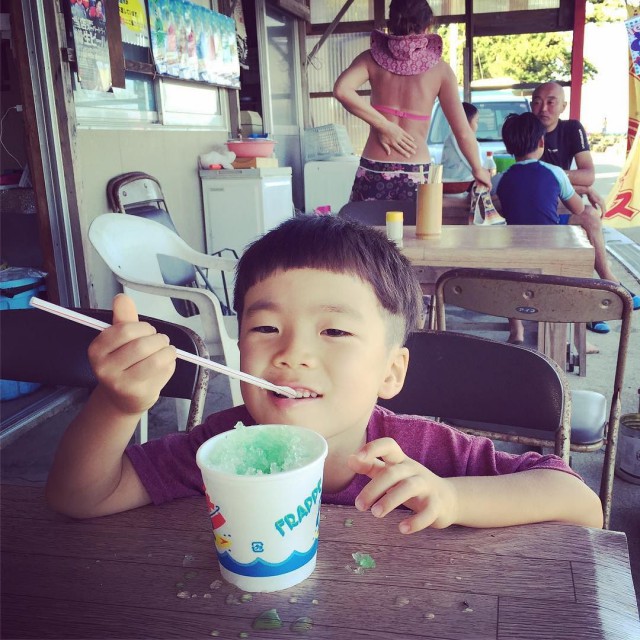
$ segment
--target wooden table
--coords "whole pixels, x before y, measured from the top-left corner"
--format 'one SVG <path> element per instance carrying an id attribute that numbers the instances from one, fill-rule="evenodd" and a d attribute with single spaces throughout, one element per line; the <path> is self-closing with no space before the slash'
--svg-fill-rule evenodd
<path id="1" fill-rule="evenodd" d="M 396 531 L 403 513 L 396 511 L 380 521 L 353 508 L 323 505 L 317 568 L 308 580 L 283 592 L 248 595 L 221 581 L 204 498 L 191 498 L 94 520 L 74 521 L 50 513 L 39 489 L 3 485 L 2 490 L 2 638 L 190 638 L 221 637 L 280 638 L 364 639 L 423 638 L 461 640 L 505 639 L 639 639 L 640 625 L 629 565 L 625 534 L 556 523 L 483 530 L 454 527 L 404 536 Z M 260 613 L 275 607 L 284 625 L 279 630 L 255 631 L 251 624 Z M 369 552 L 378 566 L 356 574 L 352 552 Z M 313 627 L 305 634 L 289 629 L 299 618 L 311 618 Z"/>
<path id="2" fill-rule="evenodd" d="M 582 228 L 574 225 L 545 225 L 537 226 L 505 225 L 484 227 L 473 225 L 460 226 L 443 226 L 441 236 L 421 240 L 415 236 L 415 227 L 405 227 L 403 253 L 414 265 L 424 292 L 431 295 L 438 276 L 452 268 L 479 268 L 502 269 L 575 277 L 594 277 L 595 252 Z M 566 366 L 566 325 L 548 325 L 539 335 L 538 348 L 554 359 L 564 370 Z M 586 369 L 584 359 L 580 365 L 580 375 L 585 375 Z"/>

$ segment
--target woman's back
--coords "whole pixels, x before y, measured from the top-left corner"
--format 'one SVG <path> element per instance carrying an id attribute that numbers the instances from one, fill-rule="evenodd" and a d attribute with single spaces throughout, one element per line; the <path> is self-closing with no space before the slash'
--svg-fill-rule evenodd
<path id="1" fill-rule="evenodd" d="M 369 80 L 371 88 L 371 104 L 374 108 L 383 107 L 380 110 L 389 121 L 394 122 L 414 138 L 417 148 L 415 155 L 411 157 L 411 162 L 428 162 L 430 158 L 426 142 L 430 121 L 430 117 L 435 100 L 439 93 L 443 78 L 444 63 L 440 62 L 426 72 L 417 75 L 407 76 L 398 75 L 379 66 L 368 53 Z M 396 151 L 388 155 L 380 143 L 377 135 L 370 135 L 363 151 L 364 156 L 373 160 L 406 161 L 407 157 Z M 391 111 L 407 112 L 405 116 L 394 115 Z"/>

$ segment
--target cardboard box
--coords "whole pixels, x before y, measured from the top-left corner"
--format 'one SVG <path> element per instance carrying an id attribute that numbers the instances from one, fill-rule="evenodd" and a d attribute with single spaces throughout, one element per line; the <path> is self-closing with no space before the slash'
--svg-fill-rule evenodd
<path id="1" fill-rule="evenodd" d="M 278 167 L 279 166 L 277 158 L 259 157 L 253 157 L 251 158 L 237 158 L 232 164 L 235 169 L 262 168 Z"/>

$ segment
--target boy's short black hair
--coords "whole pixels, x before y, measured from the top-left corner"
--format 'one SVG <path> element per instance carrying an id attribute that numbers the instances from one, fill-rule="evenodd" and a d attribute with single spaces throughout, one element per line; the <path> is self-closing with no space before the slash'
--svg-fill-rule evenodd
<path id="1" fill-rule="evenodd" d="M 514 155 L 516 158 L 524 156 L 535 151 L 538 147 L 540 139 L 545 135 L 546 129 L 540 120 L 531 112 L 519 114 L 509 114 L 504 121 L 502 128 L 502 137 L 508 153 Z"/>
<path id="2" fill-rule="evenodd" d="M 250 288 L 278 271 L 309 268 L 354 275 L 372 287 L 381 307 L 392 317 L 390 342 L 404 345 L 410 332 L 417 328 L 421 305 L 421 290 L 410 263 L 390 240 L 378 230 L 358 222 L 331 215 L 303 215 L 291 218 L 249 245 L 237 264 L 234 294 L 234 306 L 241 324 L 246 293 Z"/>
<path id="3" fill-rule="evenodd" d="M 462 106 L 466 116 L 469 123 L 472 119 L 478 112 L 478 108 L 474 105 L 468 102 L 463 101 Z"/>

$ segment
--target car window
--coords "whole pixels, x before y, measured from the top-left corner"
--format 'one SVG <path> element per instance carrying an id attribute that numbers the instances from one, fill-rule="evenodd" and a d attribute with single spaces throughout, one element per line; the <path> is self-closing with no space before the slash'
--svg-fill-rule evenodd
<path id="1" fill-rule="evenodd" d="M 442 110 L 438 104 L 434 110 L 434 113 L 428 136 L 428 144 L 442 144 L 451 131 L 447 120 Z"/>
<path id="2" fill-rule="evenodd" d="M 529 110 L 527 104 L 522 102 L 482 102 L 478 101 L 473 103 L 479 109 L 479 123 L 476 135 L 478 141 L 502 141 L 501 132 L 504 121 L 509 114 L 514 113 L 520 114 Z"/>
<path id="3" fill-rule="evenodd" d="M 474 100 L 473 104 L 479 109 L 479 126 L 476 135 L 479 142 L 488 141 L 501 141 L 501 131 L 505 118 L 511 113 L 524 113 L 530 110 L 527 101 L 506 101 L 502 102 Z M 428 136 L 428 144 L 442 144 L 449 134 L 451 130 L 442 110 L 438 103 L 433 114 L 433 119 Z"/>

